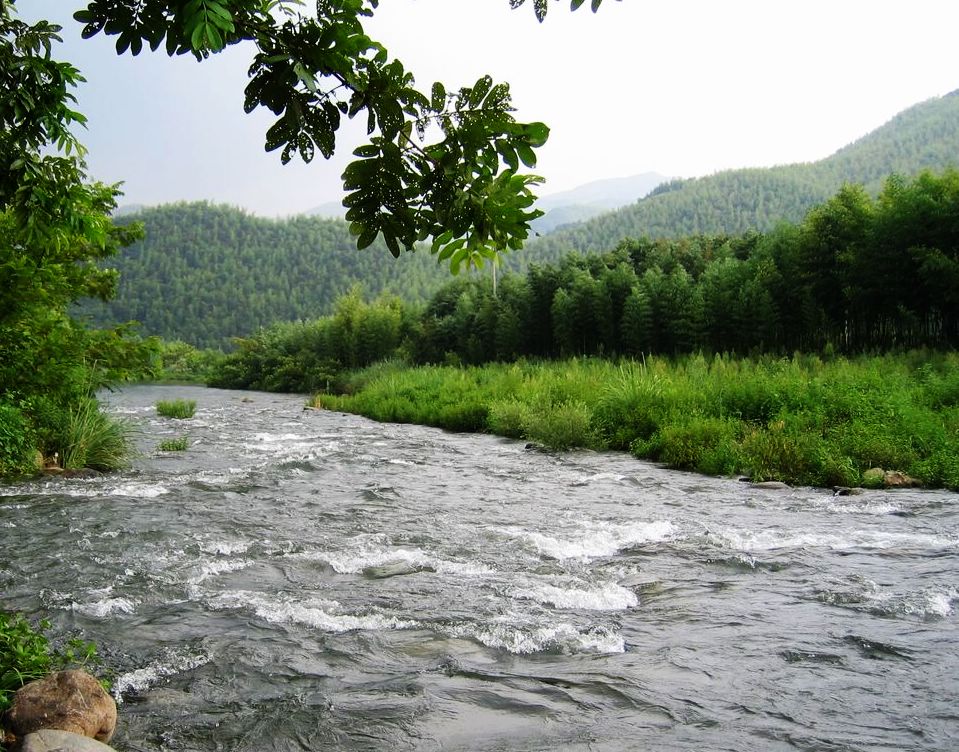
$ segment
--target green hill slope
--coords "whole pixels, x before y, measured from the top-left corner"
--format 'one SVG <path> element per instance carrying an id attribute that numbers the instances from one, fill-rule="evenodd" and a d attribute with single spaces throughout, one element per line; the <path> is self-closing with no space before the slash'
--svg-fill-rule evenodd
<path id="1" fill-rule="evenodd" d="M 387 291 L 410 301 L 424 300 L 449 280 L 448 267 L 438 266 L 428 253 L 405 254 L 395 262 L 380 242 L 359 253 L 344 221 L 302 216 L 286 220 L 260 219 L 236 209 L 204 203 L 183 203 L 142 210 L 119 221 L 142 220 L 148 235 L 112 263 L 122 273 L 118 297 L 109 304 L 86 304 L 82 310 L 102 325 L 138 319 L 144 332 L 203 346 L 218 346 L 276 321 L 317 317 L 331 312 L 333 302 L 359 282 L 368 297 Z M 809 208 L 830 198 L 844 182 L 863 183 L 874 193 L 889 173 L 914 174 L 923 169 L 959 166 L 959 91 L 909 108 L 878 129 L 818 163 L 729 171 L 704 178 L 672 181 L 659 186 L 648 197 L 629 206 L 539 238 L 505 259 L 507 269 L 523 269 L 533 262 L 556 261 L 570 251 L 608 251 L 627 237 L 673 237 L 703 233 L 739 233 L 749 229 L 768 230 L 783 219 L 798 223 Z"/>
<path id="2" fill-rule="evenodd" d="M 878 192 L 883 179 L 893 172 L 911 176 L 926 168 L 937 169 L 959 165 L 959 91 L 912 106 L 873 132 L 818 162 L 769 168 L 726 171 L 703 178 L 675 181 L 662 185 L 645 198 L 629 206 L 534 240 L 526 246 L 528 260 L 555 260 L 572 249 L 584 252 L 609 250 L 626 237 L 672 237 L 702 233 L 738 233 L 751 229 L 768 230 L 782 220 L 799 221 L 810 207 L 831 197 L 844 183 L 863 183 L 871 193 Z"/>
<path id="3" fill-rule="evenodd" d="M 261 219 L 234 208 L 205 203 L 179 203 L 147 209 L 121 218 L 119 222 L 143 221 L 147 237 L 128 249 L 110 263 L 121 272 L 117 298 L 107 304 L 86 302 L 81 311 L 98 324 L 139 320 L 144 333 L 182 340 L 201 347 L 225 345 L 231 336 L 242 336 L 275 321 L 317 317 L 331 312 L 333 302 L 359 283 L 368 297 L 390 292 L 412 301 L 423 300 L 449 279 L 448 267 L 440 267 L 429 254 L 405 254 L 395 261 L 381 242 L 358 252 L 345 221 L 301 216 L 286 220 Z"/>

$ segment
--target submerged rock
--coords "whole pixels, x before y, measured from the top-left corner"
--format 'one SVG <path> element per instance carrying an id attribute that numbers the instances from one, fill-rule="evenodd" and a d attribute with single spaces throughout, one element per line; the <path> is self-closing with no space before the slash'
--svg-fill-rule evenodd
<path id="1" fill-rule="evenodd" d="M 833 486 L 833 496 L 846 496 L 859 495 L 863 493 L 863 489 L 859 488 L 840 486 Z"/>
<path id="2" fill-rule="evenodd" d="M 44 729 L 28 734 L 22 741 L 19 752 L 113 752 L 113 748 L 90 737 L 56 729 Z"/>
<path id="3" fill-rule="evenodd" d="M 788 484 L 778 481 L 763 481 L 752 483 L 752 487 L 770 490 L 784 490 L 792 488 Z"/>
<path id="4" fill-rule="evenodd" d="M 18 690 L 4 719 L 6 728 L 17 737 L 24 737 L 42 729 L 57 729 L 108 742 L 114 733 L 117 720 L 117 711 L 115 702 L 94 677 L 83 671 L 69 670 L 55 673 L 30 683 Z"/>

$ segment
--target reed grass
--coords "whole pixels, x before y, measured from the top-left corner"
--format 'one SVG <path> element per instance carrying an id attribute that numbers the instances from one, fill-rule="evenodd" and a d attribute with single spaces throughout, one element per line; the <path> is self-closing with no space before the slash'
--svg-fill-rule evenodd
<path id="1" fill-rule="evenodd" d="M 533 441 L 555 449 L 578 447 L 628 450 L 637 457 L 712 475 L 748 475 L 755 479 L 819 486 L 860 485 L 864 471 L 876 466 L 908 473 L 928 486 L 959 490 L 959 354 L 919 352 L 898 355 L 823 359 L 814 355 L 737 359 L 724 356 L 613 362 L 596 359 L 576 359 L 559 362 L 497 364 L 467 368 L 447 366 L 405 368 L 397 364 L 356 372 L 345 379 L 346 395 L 321 395 L 322 407 L 361 414 L 378 420 L 427 424 L 460 431 L 483 431 Z"/>
<path id="2" fill-rule="evenodd" d="M 192 418 L 195 413 L 196 405 L 196 400 L 175 399 L 177 400 L 160 400 L 155 405 L 157 413 L 159 416 L 177 419 L 187 419 Z"/>
<path id="3" fill-rule="evenodd" d="M 185 451 L 189 445 L 189 440 L 187 436 L 183 436 L 161 441 L 157 447 L 160 452 L 170 452 Z"/>
<path id="4" fill-rule="evenodd" d="M 95 398 L 87 398 L 70 408 L 67 421 L 63 432 L 61 458 L 63 468 L 72 470 L 86 468 L 102 471 L 112 471 L 125 467 L 128 463 L 132 452 L 130 439 L 131 429 L 127 423 L 117 420 L 102 412 Z"/>

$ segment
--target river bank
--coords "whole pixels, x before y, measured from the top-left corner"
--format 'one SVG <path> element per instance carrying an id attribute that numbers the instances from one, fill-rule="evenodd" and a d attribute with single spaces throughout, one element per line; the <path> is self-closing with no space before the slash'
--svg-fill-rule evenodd
<path id="1" fill-rule="evenodd" d="M 311 405 L 359 414 L 376 420 L 429 425 L 456 431 L 478 431 L 527 440 L 554 449 L 582 448 L 628 450 L 636 457 L 714 476 L 745 475 L 757 480 L 823 487 L 881 486 L 883 474 L 869 473 L 877 467 L 909 475 L 926 487 L 959 490 L 959 355 L 916 352 L 898 356 L 823 359 L 803 354 L 788 358 L 735 359 L 724 357 L 611 362 L 598 359 L 460 367 L 411 367 L 385 362 L 354 373 L 342 383 L 346 394 L 314 396 Z"/>

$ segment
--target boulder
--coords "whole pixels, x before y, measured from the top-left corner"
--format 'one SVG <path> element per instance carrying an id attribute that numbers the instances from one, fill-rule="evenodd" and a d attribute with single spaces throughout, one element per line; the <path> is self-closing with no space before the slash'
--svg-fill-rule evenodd
<path id="1" fill-rule="evenodd" d="M 883 476 L 884 485 L 889 488 L 907 488 L 916 487 L 920 485 L 919 481 L 904 473 L 899 471 L 886 471 Z"/>
<path id="2" fill-rule="evenodd" d="M 70 670 L 55 673 L 25 685 L 15 695 L 11 706 L 4 718 L 4 727 L 17 737 L 24 737 L 42 729 L 57 729 L 108 742 L 114 733 L 117 720 L 117 711 L 115 702 L 94 677 L 81 670 Z"/>
<path id="3" fill-rule="evenodd" d="M 113 748 L 91 738 L 66 731 L 54 729 L 44 729 L 28 734 L 22 741 L 19 752 L 114 752 Z"/>

